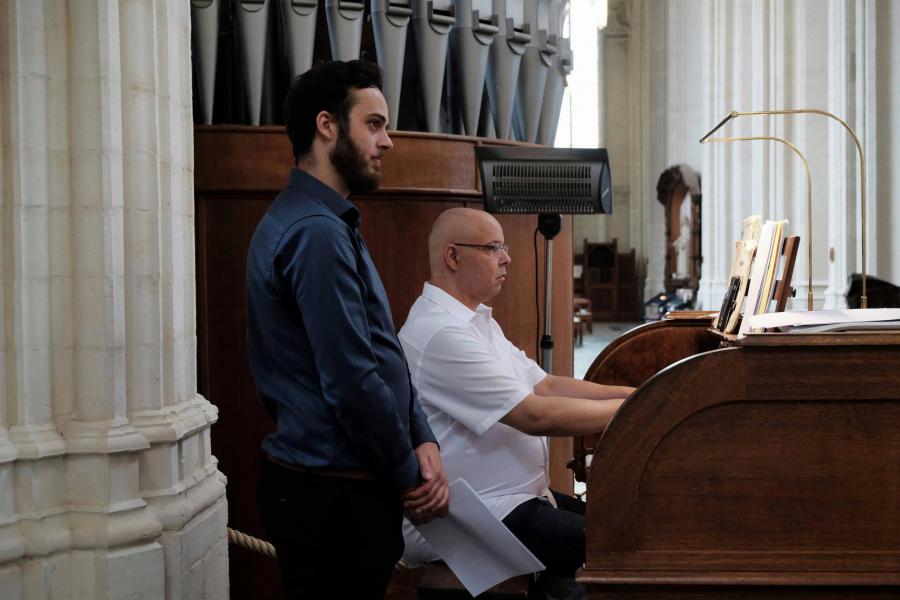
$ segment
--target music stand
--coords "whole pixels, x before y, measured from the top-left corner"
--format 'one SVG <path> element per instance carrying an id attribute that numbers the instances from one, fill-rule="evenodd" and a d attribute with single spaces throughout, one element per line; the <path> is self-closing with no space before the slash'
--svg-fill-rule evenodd
<path id="1" fill-rule="evenodd" d="M 545 238 L 545 304 L 544 333 L 539 341 L 541 366 L 548 373 L 552 371 L 551 299 L 552 283 L 552 241 L 561 229 L 561 214 L 612 214 L 611 179 L 607 149 L 585 149 L 483 145 L 474 148 L 481 177 L 485 211 L 497 214 L 538 214 L 538 229 Z"/>

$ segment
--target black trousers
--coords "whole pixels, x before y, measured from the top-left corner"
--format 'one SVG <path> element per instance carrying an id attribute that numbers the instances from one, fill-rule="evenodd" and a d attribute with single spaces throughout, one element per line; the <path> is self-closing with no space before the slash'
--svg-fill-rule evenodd
<path id="1" fill-rule="evenodd" d="M 553 491 L 558 508 L 552 506 L 549 501 L 543 498 L 535 498 L 519 505 L 502 520 L 510 530 L 546 567 L 547 574 L 570 579 L 574 578 L 576 570 L 583 566 L 585 559 L 585 503 L 575 498 Z"/>
<path id="2" fill-rule="evenodd" d="M 259 509 L 264 529 L 277 550 L 285 600 L 337 598 L 383 599 L 395 563 L 401 557 L 404 547 L 402 532 L 402 503 L 399 493 L 385 482 L 318 475 L 295 471 L 263 458 L 258 494 Z"/>

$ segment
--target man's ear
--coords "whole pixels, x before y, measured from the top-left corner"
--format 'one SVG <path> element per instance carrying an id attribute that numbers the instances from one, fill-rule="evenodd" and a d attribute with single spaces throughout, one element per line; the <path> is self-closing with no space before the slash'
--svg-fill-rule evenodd
<path id="1" fill-rule="evenodd" d="M 336 140 L 338 128 L 338 123 L 334 115 L 333 115 L 327 111 L 320 111 L 316 117 L 316 126 L 317 134 L 329 141 Z"/>
<path id="2" fill-rule="evenodd" d="M 458 247 L 451 244 L 445 247 L 444 254 L 444 261 L 447 267 L 451 272 L 455 272 L 460 269 L 459 260 L 460 256 Z"/>

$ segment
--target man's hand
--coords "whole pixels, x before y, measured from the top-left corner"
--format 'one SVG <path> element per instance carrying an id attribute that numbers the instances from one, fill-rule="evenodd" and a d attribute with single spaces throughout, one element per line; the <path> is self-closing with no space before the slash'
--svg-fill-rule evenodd
<path id="1" fill-rule="evenodd" d="M 430 442 L 421 444 L 414 450 L 419 464 L 420 476 L 423 483 L 403 493 L 404 509 L 407 516 L 414 524 L 426 523 L 435 517 L 445 517 L 448 512 L 450 492 L 437 444 Z"/>

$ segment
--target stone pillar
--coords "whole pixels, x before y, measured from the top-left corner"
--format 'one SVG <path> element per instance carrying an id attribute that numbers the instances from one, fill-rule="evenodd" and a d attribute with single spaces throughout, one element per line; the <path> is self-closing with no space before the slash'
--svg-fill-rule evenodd
<path id="1" fill-rule="evenodd" d="M 831 126 L 828 133 L 828 150 L 832 160 L 832 167 L 828 175 L 828 185 L 831 192 L 827 198 L 828 222 L 828 287 L 825 293 L 825 308 L 842 308 L 846 306 L 845 294 L 848 281 L 857 252 L 849 250 L 849 240 L 854 227 L 859 188 L 858 159 L 855 147 L 848 144 L 847 134 L 842 127 Z M 828 103 L 827 110 L 837 115 L 849 115 L 853 102 L 854 83 L 850 77 L 852 71 L 854 17 L 850 3 L 846 0 L 830 0 L 828 5 L 829 27 L 828 35 L 829 41 L 828 59 L 830 76 L 828 84 Z"/>
<path id="2" fill-rule="evenodd" d="M 224 481 L 210 452 L 209 432 L 216 410 L 196 392 L 191 92 L 189 4 L 148 0 L 86 0 L 82 2 L 11 0 L 0 5 L 0 136 L 0 304 L 2 308 L 0 360 L 0 598 L 15 600 L 27 598 L 226 598 L 228 586 Z"/>
<path id="3" fill-rule="evenodd" d="M 878 12 L 875 27 L 878 41 L 875 73 L 874 78 L 877 85 L 876 94 L 879 134 L 876 139 L 877 147 L 877 159 L 868 168 L 878 176 L 873 191 L 869 193 L 874 202 L 873 241 L 869 264 L 869 272 L 900 286 L 900 67 L 900 6 L 895 2 L 882 1 L 877 3 Z"/>
<path id="4" fill-rule="evenodd" d="M 638 9 L 635 2 L 633 37 L 642 45 L 643 51 L 632 56 L 632 78 L 636 85 L 635 98 L 641 98 L 643 106 L 637 113 L 640 125 L 636 130 L 641 136 L 631 148 L 639 153 L 640 159 L 632 162 L 633 174 L 631 189 L 631 245 L 645 249 L 646 267 L 643 301 L 665 290 L 665 210 L 658 201 L 655 186 L 659 176 L 669 166 L 666 154 L 666 142 L 671 121 L 666 104 L 669 74 L 665 51 L 668 28 L 667 20 L 671 7 L 666 3 L 645 3 Z"/>
<path id="5" fill-rule="evenodd" d="M 889 234 L 900 226 L 895 183 L 897 108 L 896 96 L 897 12 L 891 2 L 832 0 L 826 3 L 804 0 L 795 2 L 710 3 L 711 68 L 707 88 L 711 97 L 705 131 L 732 110 L 757 110 L 769 108 L 821 108 L 845 119 L 859 134 L 867 159 L 868 272 L 896 281 L 900 278 L 895 237 Z M 717 308 L 724 293 L 724 283 L 740 218 L 757 212 L 765 219 L 789 218 L 789 231 L 802 236 L 801 249 L 792 281 L 798 292 L 792 308 L 804 309 L 809 269 L 806 246 L 811 232 L 813 244 L 813 291 L 816 308 L 843 308 L 850 274 L 861 269 L 858 157 L 852 141 L 840 124 L 819 116 L 773 117 L 742 117 L 719 132 L 723 135 L 781 135 L 793 141 L 808 156 L 813 177 L 813 227 L 809 232 L 806 214 L 806 184 L 802 166 L 793 154 L 778 146 L 744 149 L 733 144 L 704 147 L 704 260 L 700 297 L 705 308 Z"/>
<path id="6" fill-rule="evenodd" d="M 828 245 L 838 216 L 826 209 L 835 179 L 829 176 L 834 162 L 829 121 L 817 116 L 755 116 L 738 118 L 718 132 L 718 136 L 779 135 L 795 143 L 809 160 L 813 175 L 813 229 L 809 231 L 806 213 L 807 185 L 802 162 L 791 152 L 777 143 L 762 141 L 704 145 L 703 174 L 703 267 L 699 300 L 704 308 L 718 308 L 723 296 L 735 241 L 739 237 L 741 220 L 752 214 L 761 214 L 764 219 L 789 219 L 788 232 L 801 236 L 801 251 L 794 271 L 793 284 L 798 293 L 792 307 L 804 309 L 810 268 L 805 247 L 811 235 L 813 243 L 813 290 L 816 308 L 824 306 L 829 279 Z M 817 3 L 804 0 L 791 3 L 767 2 L 708 3 L 711 18 L 711 66 L 706 86 L 710 97 L 704 126 L 698 128 L 698 137 L 733 110 L 746 111 L 773 108 L 828 108 L 827 99 L 836 97 L 832 91 L 847 81 L 835 82 L 831 74 L 841 72 L 830 67 L 842 50 L 829 44 L 829 32 L 833 30 L 833 17 Z"/>
<path id="7" fill-rule="evenodd" d="M 601 65 L 598 70 L 602 88 L 601 102 L 603 115 L 598 117 L 598 122 L 603 122 L 602 143 L 609 150 L 613 189 L 613 215 L 603 218 L 597 241 L 610 241 L 614 238 L 618 240 L 620 250 L 627 251 L 632 247 L 637 248 L 638 272 L 643 276 L 643 262 L 647 254 L 637 238 L 633 240 L 630 233 L 631 215 L 631 166 L 633 162 L 633 142 L 631 134 L 635 128 L 630 109 L 637 106 L 633 101 L 630 69 L 632 42 L 631 38 L 632 26 L 630 1 L 622 0 L 613 0 L 609 3 L 607 25 L 599 37 L 598 59 Z M 575 10 L 578 5 L 574 5 L 570 16 L 574 28 L 578 22 Z"/>

